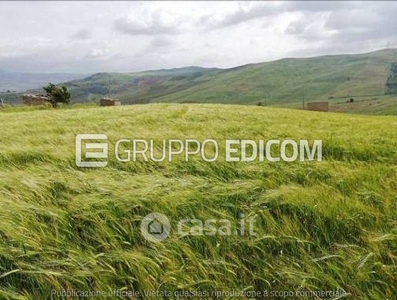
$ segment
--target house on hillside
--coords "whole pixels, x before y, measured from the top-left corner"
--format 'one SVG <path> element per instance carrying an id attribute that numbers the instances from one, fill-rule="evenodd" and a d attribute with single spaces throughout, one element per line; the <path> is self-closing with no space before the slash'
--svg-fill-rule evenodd
<path id="1" fill-rule="evenodd" d="M 121 105 L 121 101 L 117 99 L 106 98 L 102 98 L 101 100 L 100 98 L 100 106 L 119 106 Z"/>
<path id="2" fill-rule="evenodd" d="M 329 102 L 311 102 L 307 103 L 307 110 L 315 111 L 319 111 L 328 112 L 329 110 Z"/>
<path id="3" fill-rule="evenodd" d="M 49 96 L 43 95 L 24 94 L 22 97 L 23 104 L 26 105 L 30 106 L 43 105 L 51 105 L 50 98 Z"/>

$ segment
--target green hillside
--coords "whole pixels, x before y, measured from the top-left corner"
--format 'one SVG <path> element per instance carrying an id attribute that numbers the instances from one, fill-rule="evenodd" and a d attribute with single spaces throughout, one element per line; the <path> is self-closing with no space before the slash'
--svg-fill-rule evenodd
<path id="1" fill-rule="evenodd" d="M 320 100 L 329 100 L 333 102 L 344 101 L 349 97 L 381 96 L 387 93 L 395 94 L 393 71 L 392 65 L 397 63 L 397 50 L 391 49 L 364 54 L 352 55 L 340 55 L 298 59 L 288 58 L 271 62 L 249 65 L 223 70 L 192 67 L 170 70 L 125 74 L 101 73 L 85 79 L 74 81 L 68 84 L 72 91 L 74 98 L 79 101 L 93 100 L 105 96 L 120 98 L 124 104 L 158 102 L 195 102 L 237 104 L 255 104 L 259 102 L 269 105 L 300 105 L 303 101 Z"/>
<path id="2" fill-rule="evenodd" d="M 53 291 L 126 291 L 144 294 L 152 291 L 178 293 L 240 293 L 241 297 L 218 296 L 218 299 L 251 299 L 247 293 L 254 291 L 284 291 L 290 293 L 338 292 L 342 299 L 394 299 L 397 285 L 397 121 L 395 117 L 359 116 L 343 114 L 323 113 L 266 107 L 204 104 L 162 104 L 153 104 L 102 108 L 58 109 L 17 112 L 9 108 L 0 111 L 1 124 L 7 129 L 2 131 L 0 139 L 0 299 L 56 299 Z M 75 165 L 75 136 L 80 133 L 106 133 L 112 147 L 116 139 L 125 138 L 153 139 L 157 143 L 164 139 L 248 139 L 252 140 L 287 139 L 321 139 L 323 143 L 323 162 L 227 162 L 220 160 L 210 163 L 194 157 L 188 163 L 178 159 L 172 162 L 117 162 L 111 150 L 108 167 L 98 169 L 81 169 Z M 176 221 L 187 218 L 240 220 L 241 214 L 256 218 L 255 235 L 236 236 L 208 235 L 179 235 L 175 233 Z M 169 237 L 159 244 L 143 239 L 139 228 L 142 218 L 153 211 L 167 215 L 173 228 Z M 224 87 L 234 73 L 247 74 L 240 79 L 249 83 L 249 74 L 244 69 L 222 72 Z M 312 296 L 283 297 L 287 299 L 330 299 Z M 342 68 L 353 69 L 364 63 L 358 60 Z M 270 64 L 278 71 L 284 61 Z M 258 65 L 245 68 L 257 68 L 259 74 L 267 73 Z M 290 71 L 288 76 L 292 80 L 300 74 Z M 359 75 L 351 73 L 351 82 Z"/>
<path id="3" fill-rule="evenodd" d="M 179 69 L 151 71 L 138 73 L 128 73 L 124 74 L 116 73 L 100 73 L 89 77 L 83 80 L 73 81 L 67 84 L 71 91 L 74 101 L 89 101 L 96 100 L 104 96 L 110 96 L 119 98 L 126 104 L 149 103 L 154 99 L 162 96 L 172 94 L 179 91 L 187 89 L 200 83 L 203 83 L 209 80 L 211 74 L 216 73 L 218 69 L 208 69 L 196 67 L 188 67 Z"/>

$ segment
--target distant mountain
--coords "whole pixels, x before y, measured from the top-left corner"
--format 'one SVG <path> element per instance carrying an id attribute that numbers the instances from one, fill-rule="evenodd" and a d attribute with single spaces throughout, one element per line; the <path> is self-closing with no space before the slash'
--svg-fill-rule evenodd
<path id="1" fill-rule="evenodd" d="M 121 99 L 125 104 L 140 103 L 147 103 L 153 101 L 153 99 L 176 93 L 180 91 L 185 90 L 204 82 L 208 76 L 217 74 L 221 70 L 214 68 L 187 67 L 173 69 L 148 71 L 137 73 L 98 73 L 87 78 L 66 83 L 70 89 L 74 101 L 78 101 L 82 102 L 97 99 L 104 96 L 113 96 Z"/>
<path id="2" fill-rule="evenodd" d="M 152 71 L 136 73 L 99 73 L 84 79 L 71 81 L 67 83 L 72 93 L 74 100 L 79 102 L 90 101 L 106 96 L 119 98 L 125 104 L 157 102 L 195 102 L 218 103 L 253 104 L 260 102 L 270 105 L 297 105 L 305 101 L 318 100 L 328 100 L 333 101 L 354 97 L 368 97 L 388 94 L 397 92 L 395 85 L 397 56 L 397 49 L 389 49 L 364 54 L 324 56 L 311 58 L 287 58 L 270 62 L 246 65 L 228 69 L 211 69 L 196 67 Z"/>
<path id="3" fill-rule="evenodd" d="M 88 74 L 79 74 L 57 73 L 40 74 L 28 73 L 17 73 L 2 71 L 0 69 L 0 92 L 15 91 L 20 92 L 25 91 L 29 89 L 36 89 L 50 82 L 56 83 L 60 83 L 84 78 L 88 76 Z"/>
<path id="4" fill-rule="evenodd" d="M 6 79 L 15 82 L 20 87 L 13 87 L 9 83 L 7 89 L 21 90 L 21 84 L 26 88 L 36 88 L 35 92 L 39 92 L 44 84 L 51 82 L 57 83 L 64 82 L 69 87 L 74 102 L 96 101 L 103 97 L 114 97 L 120 99 L 123 104 L 130 104 L 160 102 L 190 102 L 213 103 L 242 104 L 256 104 L 260 102 L 265 105 L 272 105 L 292 107 L 302 107 L 303 103 L 315 100 L 324 100 L 334 103 L 343 103 L 352 98 L 365 101 L 376 100 L 386 96 L 387 106 L 393 105 L 395 99 L 397 104 L 397 49 L 388 49 L 364 54 L 342 55 L 333 55 L 309 58 L 287 58 L 275 61 L 241 66 L 228 69 L 190 67 L 149 71 L 134 73 L 99 73 L 83 78 L 81 74 L 22 74 L 0 73 L 0 86 L 4 86 Z M 5 94 L 1 96 L 10 103 L 20 103 L 20 95 L 16 93 Z M 368 102 L 368 111 L 378 104 Z M 61 80 L 69 76 L 78 78 L 70 80 Z"/>

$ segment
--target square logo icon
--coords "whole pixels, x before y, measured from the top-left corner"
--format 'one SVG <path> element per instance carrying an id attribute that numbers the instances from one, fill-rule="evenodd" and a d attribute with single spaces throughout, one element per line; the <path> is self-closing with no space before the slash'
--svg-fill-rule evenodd
<path id="1" fill-rule="evenodd" d="M 108 163 L 108 142 L 98 142 L 99 140 L 103 141 L 108 139 L 107 134 L 78 134 L 75 139 L 76 155 L 76 166 L 81 167 L 98 168 L 105 167 Z"/>

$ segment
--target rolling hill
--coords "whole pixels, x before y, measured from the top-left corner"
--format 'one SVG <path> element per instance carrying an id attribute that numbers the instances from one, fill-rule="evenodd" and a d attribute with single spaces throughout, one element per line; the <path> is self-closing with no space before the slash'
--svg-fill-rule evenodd
<path id="1" fill-rule="evenodd" d="M 66 84 L 71 90 L 75 100 L 81 102 L 94 100 L 104 96 L 109 96 L 121 99 L 124 104 L 159 102 L 189 102 L 243 104 L 255 104 L 259 102 L 269 105 L 279 105 L 294 106 L 301 105 L 302 101 L 321 100 L 328 100 L 332 102 L 343 101 L 351 97 L 360 98 L 379 96 L 396 92 L 395 84 L 397 53 L 397 49 L 388 49 L 370 53 L 351 55 L 338 55 L 309 58 L 287 58 L 270 62 L 246 65 L 229 69 L 209 69 L 194 67 L 146 72 L 122 74 L 114 73 L 100 73 L 81 80 L 76 80 Z"/>

